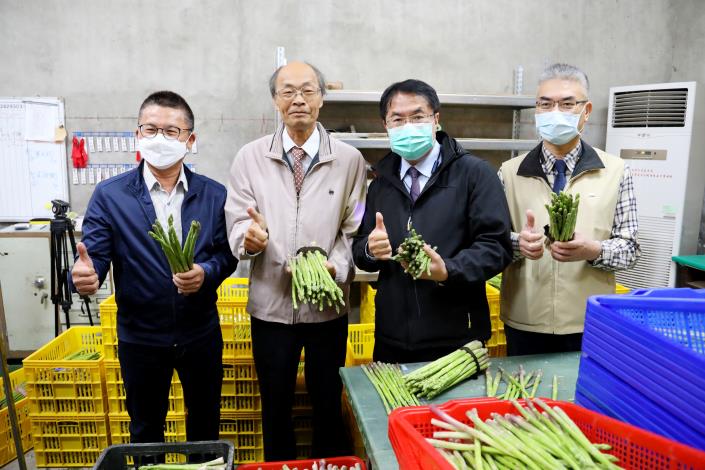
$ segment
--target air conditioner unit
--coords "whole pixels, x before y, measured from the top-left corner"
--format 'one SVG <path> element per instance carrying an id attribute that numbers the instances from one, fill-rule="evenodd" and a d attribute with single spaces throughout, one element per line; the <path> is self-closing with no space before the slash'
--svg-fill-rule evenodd
<path id="1" fill-rule="evenodd" d="M 639 237 L 642 254 L 634 268 L 617 273 L 618 282 L 631 288 L 673 286 L 675 282 L 675 267 L 671 256 L 696 254 L 705 185 L 705 92 L 696 93 L 696 82 L 680 82 L 610 88 L 606 151 L 623 159 L 632 171 L 638 211 Z"/>

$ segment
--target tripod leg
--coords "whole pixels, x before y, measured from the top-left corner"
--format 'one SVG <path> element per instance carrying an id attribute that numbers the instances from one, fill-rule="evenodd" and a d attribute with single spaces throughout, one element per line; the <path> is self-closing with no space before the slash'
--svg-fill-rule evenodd
<path id="1" fill-rule="evenodd" d="M 58 280 L 61 276 L 57 276 L 58 262 L 58 245 L 57 247 L 58 239 L 57 234 L 53 227 L 52 227 L 50 239 L 51 277 L 51 299 L 54 306 L 55 337 L 59 335 L 60 331 L 59 297 L 60 288 L 59 287 Z"/>
<path id="2" fill-rule="evenodd" d="M 68 245 L 65 236 L 62 236 L 62 251 L 63 269 L 61 273 L 61 287 L 63 288 L 64 300 L 62 304 L 65 315 L 67 329 L 71 327 L 70 320 L 70 308 L 72 304 L 72 295 L 68 283 L 68 268 L 69 264 L 68 255 Z"/>

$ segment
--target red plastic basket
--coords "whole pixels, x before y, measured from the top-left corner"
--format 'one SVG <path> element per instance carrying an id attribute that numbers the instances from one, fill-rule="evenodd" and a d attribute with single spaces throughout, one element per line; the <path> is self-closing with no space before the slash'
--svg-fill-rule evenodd
<path id="1" fill-rule="evenodd" d="M 320 462 L 321 459 L 311 459 L 309 460 L 299 460 L 261 463 L 254 463 L 239 465 L 237 466 L 237 470 L 281 470 L 283 465 L 287 465 L 289 468 L 310 469 L 314 463 Z M 367 470 L 364 461 L 357 457 L 352 456 L 348 457 L 344 457 L 324 458 L 326 463 L 340 467 L 344 465 L 349 468 L 359 464 L 359 468 L 362 470 Z"/>
<path id="2" fill-rule="evenodd" d="M 580 428 L 592 442 L 607 443 L 613 447 L 610 453 L 620 458 L 617 464 L 627 469 L 676 469 L 680 470 L 693 469 L 705 469 L 705 453 L 652 433 L 567 402 L 544 400 L 547 404 L 560 406 Z M 433 432 L 441 429 L 431 424 L 431 418 L 435 417 L 428 406 L 398 408 L 389 415 L 389 438 L 402 470 L 417 469 L 421 470 L 442 469 L 452 470 L 452 466 L 424 439 L 432 436 Z M 438 407 L 454 418 L 471 425 L 470 421 L 464 412 L 476 408 L 479 416 L 482 420 L 490 418 L 491 413 L 516 413 L 516 408 L 508 401 L 483 398 L 475 399 L 452 400 Z"/>

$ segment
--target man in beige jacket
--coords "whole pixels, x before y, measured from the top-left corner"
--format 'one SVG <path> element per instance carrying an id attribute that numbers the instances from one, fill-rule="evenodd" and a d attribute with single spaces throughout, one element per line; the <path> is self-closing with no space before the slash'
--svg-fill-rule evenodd
<path id="1" fill-rule="evenodd" d="M 306 384 L 313 408 L 313 456 L 319 458 L 350 453 L 342 420 L 341 403 L 342 383 L 337 370 L 345 363 L 347 332 L 348 292 L 354 273 L 350 240 L 360 224 L 364 208 L 366 189 L 366 165 L 359 151 L 330 137 L 317 119 L 325 91 L 324 77 L 316 68 L 306 63 L 295 62 L 278 69 L 270 79 L 270 91 L 284 123 L 275 133 L 246 144 L 238 153 L 231 168 L 225 210 L 231 249 L 237 258 L 250 260 L 250 290 L 247 310 L 251 316 L 253 353 L 261 393 L 265 460 L 291 460 L 296 458 L 296 445 L 292 419 L 292 411 L 298 363 L 304 347 Z M 291 278 L 287 268 L 288 261 L 300 248 L 312 245 L 323 248 L 328 255 L 327 269 L 344 292 L 345 306 L 339 315 L 334 308 L 318 309 L 308 304 L 292 307 Z"/>
<path id="2" fill-rule="evenodd" d="M 576 67 L 566 64 L 553 64 L 542 73 L 537 91 L 535 116 L 537 132 L 543 141 L 529 153 L 504 162 L 498 174 L 504 186 L 512 221 L 512 241 L 515 261 L 503 272 L 500 318 L 504 321 L 509 356 L 580 350 L 587 297 L 591 295 L 615 293 L 615 271 L 632 267 L 639 255 L 637 212 L 631 173 L 623 160 L 588 145 L 580 138 L 592 111 L 587 75 Z M 545 205 L 550 203 L 551 195 L 561 191 L 580 196 L 575 232 L 570 242 L 548 241 L 543 234 L 548 215 Z"/>

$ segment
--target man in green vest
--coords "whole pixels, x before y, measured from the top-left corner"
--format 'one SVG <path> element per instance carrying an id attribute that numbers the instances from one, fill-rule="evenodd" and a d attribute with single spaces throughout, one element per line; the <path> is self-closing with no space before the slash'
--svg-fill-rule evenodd
<path id="1" fill-rule="evenodd" d="M 555 64 L 548 67 L 541 76 L 536 97 L 536 129 L 542 140 L 532 151 L 507 161 L 501 166 L 498 175 L 503 184 L 511 215 L 514 260 L 504 272 L 502 281 L 501 318 L 505 324 L 508 355 L 519 355 L 580 350 L 587 297 L 591 295 L 615 293 L 615 271 L 630 268 L 640 255 L 636 203 L 630 171 L 622 160 L 590 146 L 580 137 L 593 109 L 588 96 L 589 84 L 586 74 L 576 67 L 565 64 Z M 561 191 L 580 196 L 575 232 L 570 242 L 548 241 L 544 234 L 544 227 L 549 221 L 545 205 L 550 203 L 551 195 Z"/>

